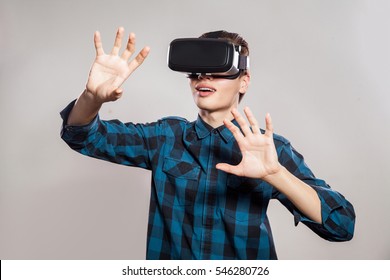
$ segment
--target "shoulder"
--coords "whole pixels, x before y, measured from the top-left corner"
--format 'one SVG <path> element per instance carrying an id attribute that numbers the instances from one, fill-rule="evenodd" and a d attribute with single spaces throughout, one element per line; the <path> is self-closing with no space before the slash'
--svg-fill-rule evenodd
<path id="1" fill-rule="evenodd" d="M 189 122 L 188 120 L 182 117 L 176 116 L 167 116 L 169 117 L 164 117 L 160 119 L 159 118 L 159 122 L 163 123 L 172 124 L 188 124 Z"/>
<path id="2" fill-rule="evenodd" d="M 291 142 L 288 139 L 281 135 L 277 134 L 274 133 L 273 136 L 275 147 L 280 158 L 286 157 L 289 158 L 293 156 L 293 154 L 298 154 L 292 146 Z"/>
<path id="3" fill-rule="evenodd" d="M 273 139 L 276 147 L 288 145 L 291 145 L 290 141 L 286 138 L 283 136 L 279 134 L 273 133 Z M 262 134 L 266 133 L 264 129 L 260 129 Z"/>
<path id="4" fill-rule="evenodd" d="M 273 136 L 275 145 L 280 161 L 285 163 L 290 162 L 291 159 L 294 159 L 294 161 L 299 161 L 304 159 L 303 155 L 295 149 L 289 140 L 283 136 L 282 136 L 278 134 L 274 134 Z"/>
<path id="5" fill-rule="evenodd" d="M 290 141 L 288 139 L 281 135 L 277 134 L 274 133 L 273 136 L 273 140 L 274 138 L 275 145 L 290 145 Z"/>
<path id="6" fill-rule="evenodd" d="M 187 127 L 193 123 L 182 117 L 176 116 L 170 116 L 159 119 L 158 122 L 159 124 L 168 127 L 180 127 L 184 128 Z"/>
<path id="7" fill-rule="evenodd" d="M 173 126 L 171 127 L 177 126 L 181 126 L 189 124 L 190 122 L 184 118 L 176 116 L 167 116 L 169 117 L 164 117 L 152 122 L 138 123 L 134 124 L 137 126 L 144 127 L 160 127 Z M 128 122 L 130 123 L 126 123 L 127 125 L 131 125 L 134 123 Z"/>
<path id="8" fill-rule="evenodd" d="M 195 122 L 191 122 L 186 119 L 182 117 L 174 116 L 170 116 L 159 119 L 158 122 L 160 126 L 164 128 L 165 133 L 169 133 L 169 131 L 173 132 L 175 134 L 180 132 L 178 131 L 183 131 L 194 125 Z"/>

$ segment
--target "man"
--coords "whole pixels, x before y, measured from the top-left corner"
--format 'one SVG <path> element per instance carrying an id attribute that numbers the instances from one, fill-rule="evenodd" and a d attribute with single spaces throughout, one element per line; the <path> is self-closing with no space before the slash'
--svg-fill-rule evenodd
<path id="1" fill-rule="evenodd" d="M 293 213 L 296 224 L 301 221 L 323 238 L 333 241 L 349 241 L 353 236 L 355 217 L 353 206 L 340 194 L 332 189 L 322 180 L 316 178 L 305 163 L 302 156 L 293 148 L 288 140 L 273 133 L 273 125 L 269 113 L 265 118 L 265 131 L 260 130 L 258 122 L 248 107 L 244 109 L 246 120 L 237 110 L 239 102 L 248 89 L 250 78 L 249 69 L 242 69 L 234 76 L 223 73 L 189 75 L 190 88 L 199 113 L 197 120 L 192 122 L 176 117 L 168 117 L 149 124 L 122 123 L 118 121 L 102 121 L 97 114 L 103 103 L 119 99 L 123 92 L 121 85 L 143 62 L 149 52 L 149 47 L 144 47 L 133 60 L 129 60 L 135 49 L 135 35 L 130 33 L 126 48 L 119 57 L 119 51 L 122 44 L 124 29 L 119 27 L 112 52 L 106 55 L 103 50 L 100 35 L 97 31 L 94 37 L 96 57 L 90 72 L 86 88 L 79 98 L 60 113 L 64 121 L 62 136 L 69 146 L 82 154 L 126 165 L 152 170 L 152 183 L 147 244 L 147 259 L 277 259 L 276 252 L 266 211 L 270 199 L 276 198 Z M 238 34 L 220 31 L 207 33 L 201 37 L 225 40 L 241 47 L 240 56 L 249 56 L 248 44 Z"/>

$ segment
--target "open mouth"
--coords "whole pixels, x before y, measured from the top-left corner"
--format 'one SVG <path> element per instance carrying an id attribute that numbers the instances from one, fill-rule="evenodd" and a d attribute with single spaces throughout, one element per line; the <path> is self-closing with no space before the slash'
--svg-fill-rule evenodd
<path id="1" fill-rule="evenodd" d="M 199 93 L 208 94 L 213 93 L 217 90 L 213 88 L 212 87 L 204 86 L 197 86 L 196 89 Z"/>
<path id="2" fill-rule="evenodd" d="M 215 89 L 210 88 L 206 87 L 201 87 L 197 88 L 198 91 L 203 92 L 215 92 Z"/>

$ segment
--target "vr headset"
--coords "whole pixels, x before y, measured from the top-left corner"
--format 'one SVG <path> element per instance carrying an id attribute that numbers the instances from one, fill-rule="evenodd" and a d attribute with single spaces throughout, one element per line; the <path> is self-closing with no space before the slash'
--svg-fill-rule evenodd
<path id="1" fill-rule="evenodd" d="M 234 79 L 238 77 L 242 71 L 249 68 L 249 57 L 247 56 L 240 55 L 241 46 L 238 46 L 226 40 L 210 38 L 182 38 L 173 40 L 170 44 L 168 52 L 168 66 L 171 70 L 180 72 L 187 73 L 189 77 L 194 78 L 200 75 L 210 75 L 210 76 L 230 79 Z"/>

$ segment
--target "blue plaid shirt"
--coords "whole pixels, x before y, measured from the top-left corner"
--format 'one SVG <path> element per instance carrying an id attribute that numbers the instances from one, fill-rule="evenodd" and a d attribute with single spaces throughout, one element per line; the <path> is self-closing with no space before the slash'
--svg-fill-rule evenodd
<path id="1" fill-rule="evenodd" d="M 237 164 L 241 161 L 241 154 L 236 141 L 230 131 L 224 126 L 214 129 L 200 118 L 193 122 L 178 117 L 168 117 L 153 123 L 143 124 L 123 123 L 117 120 L 103 121 L 97 116 L 90 124 L 83 126 L 69 126 L 65 125 L 69 113 L 74 104 L 73 102 L 60 113 L 64 121 L 61 136 L 71 148 L 85 155 L 120 164 L 144 168 L 152 171 L 152 183 L 147 242 L 147 259 L 277 259 L 271 228 L 266 212 L 270 199 L 276 198 L 294 215 L 296 225 L 301 221 L 321 237 L 333 241 L 348 241 L 353 237 L 355 217 L 353 206 L 339 193 L 333 190 L 322 180 L 316 178 L 305 163 L 303 158 L 291 145 L 289 141 L 278 135 L 273 136 L 280 163 L 292 173 L 315 189 L 321 201 L 322 223 L 314 222 L 301 213 L 294 206 L 284 195 L 263 180 L 240 177 L 223 172 L 215 168 L 216 164 L 222 162 Z"/>

